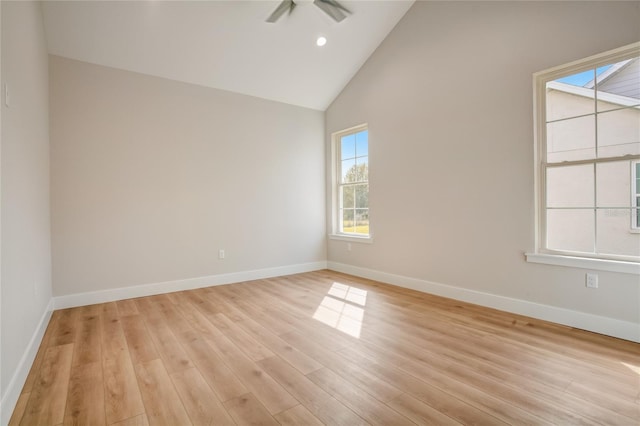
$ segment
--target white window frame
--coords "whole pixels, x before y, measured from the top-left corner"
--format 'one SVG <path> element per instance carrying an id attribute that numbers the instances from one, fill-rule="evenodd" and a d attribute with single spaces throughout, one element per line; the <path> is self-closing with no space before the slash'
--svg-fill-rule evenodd
<path id="1" fill-rule="evenodd" d="M 332 229 L 329 238 L 335 240 L 340 240 L 349 242 L 372 243 L 373 241 L 371 214 L 371 206 L 369 205 L 369 235 L 361 235 L 353 233 L 345 233 L 340 231 L 340 196 L 341 164 L 341 150 L 340 143 L 343 136 L 360 132 L 368 129 L 368 123 L 357 125 L 331 134 L 331 171 L 332 183 L 331 181 L 332 192 L 331 196 L 332 204 L 331 208 L 332 214 Z M 369 163 L 369 172 L 367 182 L 369 185 L 369 195 L 371 188 L 370 182 L 371 160 L 371 152 L 370 148 L 368 153 Z M 370 146 L 370 134 L 368 140 L 368 149 Z"/>
<path id="2" fill-rule="evenodd" d="M 636 172 L 638 163 L 640 165 L 640 160 L 635 160 L 631 162 L 631 206 L 639 206 L 638 200 L 640 200 L 640 185 L 638 185 L 638 181 L 639 177 Z M 640 233 L 640 224 L 638 218 L 637 211 L 636 214 L 631 214 L 631 233 Z"/>
<path id="3" fill-rule="evenodd" d="M 640 275 L 640 262 L 622 257 L 607 257 L 599 255 L 592 255 L 578 256 L 573 253 L 547 249 L 545 221 L 546 213 L 545 175 L 546 167 L 543 162 L 546 158 L 546 83 L 560 78 L 604 65 L 618 62 L 634 57 L 640 56 L 640 42 L 610 51 L 533 74 L 534 130 L 534 147 L 535 234 L 535 248 L 533 252 L 525 253 L 526 261 L 531 262 L 625 273 Z M 627 155 L 620 158 L 637 161 L 640 156 Z"/>

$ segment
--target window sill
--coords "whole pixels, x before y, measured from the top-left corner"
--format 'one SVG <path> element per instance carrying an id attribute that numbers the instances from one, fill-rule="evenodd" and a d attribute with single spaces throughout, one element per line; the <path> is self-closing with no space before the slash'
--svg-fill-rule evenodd
<path id="1" fill-rule="evenodd" d="M 328 237 L 332 240 L 346 241 L 350 242 L 370 244 L 373 243 L 373 236 L 356 236 L 341 234 L 329 234 Z"/>
<path id="2" fill-rule="evenodd" d="M 587 269 L 613 272 L 640 275 L 640 263 L 627 261 L 610 260 L 569 256 L 535 253 L 525 253 L 526 261 L 528 262 Z"/>

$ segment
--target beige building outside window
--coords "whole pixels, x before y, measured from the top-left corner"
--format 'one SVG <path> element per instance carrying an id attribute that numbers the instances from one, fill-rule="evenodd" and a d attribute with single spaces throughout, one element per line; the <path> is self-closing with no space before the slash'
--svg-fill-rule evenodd
<path id="1" fill-rule="evenodd" d="M 538 115 L 539 197 L 539 247 L 542 252 L 636 262 L 640 259 L 640 59 L 636 49 L 612 60 L 571 65 L 564 70 L 555 70 L 547 75 L 538 77 L 538 114 L 543 113 L 544 121 Z"/>

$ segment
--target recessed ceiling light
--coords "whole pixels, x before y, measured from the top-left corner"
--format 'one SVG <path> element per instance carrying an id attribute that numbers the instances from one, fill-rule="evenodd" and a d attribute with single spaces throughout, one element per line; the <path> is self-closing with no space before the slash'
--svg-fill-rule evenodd
<path id="1" fill-rule="evenodd" d="M 322 36 L 319 36 L 316 41 L 317 46 L 321 47 L 325 45 L 327 41 L 326 37 Z"/>

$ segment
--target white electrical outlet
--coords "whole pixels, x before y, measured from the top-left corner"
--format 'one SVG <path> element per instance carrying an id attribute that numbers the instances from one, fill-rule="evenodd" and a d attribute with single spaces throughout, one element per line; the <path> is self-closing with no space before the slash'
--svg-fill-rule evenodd
<path id="1" fill-rule="evenodd" d="M 225 251 L 224 249 L 220 249 L 219 252 L 219 259 L 225 259 Z"/>
<path id="2" fill-rule="evenodd" d="M 598 275 L 593 273 L 588 273 L 586 274 L 585 283 L 586 287 L 591 288 L 598 288 Z"/>

